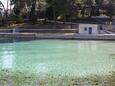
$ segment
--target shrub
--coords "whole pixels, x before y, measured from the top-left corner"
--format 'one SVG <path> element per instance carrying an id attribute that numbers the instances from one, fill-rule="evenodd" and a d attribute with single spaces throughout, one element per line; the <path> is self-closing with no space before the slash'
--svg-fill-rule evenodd
<path id="1" fill-rule="evenodd" d="M 13 15 L 11 18 L 11 20 L 16 21 L 16 23 L 23 23 L 24 21 L 22 17 L 18 15 Z"/>

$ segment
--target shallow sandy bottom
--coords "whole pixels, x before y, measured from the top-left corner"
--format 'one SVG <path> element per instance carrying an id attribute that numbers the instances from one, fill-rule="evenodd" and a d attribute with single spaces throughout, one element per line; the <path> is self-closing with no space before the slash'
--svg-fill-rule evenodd
<path id="1" fill-rule="evenodd" d="M 92 75 L 85 77 L 80 77 L 70 76 L 72 77 L 68 76 L 60 76 L 62 75 L 58 76 L 47 75 L 43 76 L 45 75 L 34 74 L 31 74 L 17 71 L 13 72 L 15 71 L 1 70 L 0 73 L 0 86 L 115 86 L 115 74 L 114 72 L 109 75 L 101 76 L 96 75 Z"/>

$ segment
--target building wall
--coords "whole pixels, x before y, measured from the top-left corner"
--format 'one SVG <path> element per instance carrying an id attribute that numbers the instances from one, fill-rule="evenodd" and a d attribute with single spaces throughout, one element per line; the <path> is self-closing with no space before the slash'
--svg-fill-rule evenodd
<path id="1" fill-rule="evenodd" d="M 108 30 L 115 29 L 115 25 L 114 24 L 112 25 L 102 25 L 102 26 L 104 30 Z"/>
<path id="2" fill-rule="evenodd" d="M 98 25 L 92 24 L 79 24 L 79 34 L 86 35 L 90 35 L 89 33 L 89 29 L 91 26 L 92 30 L 92 35 L 98 34 Z M 83 29 L 86 28 L 87 28 L 87 30 Z"/>

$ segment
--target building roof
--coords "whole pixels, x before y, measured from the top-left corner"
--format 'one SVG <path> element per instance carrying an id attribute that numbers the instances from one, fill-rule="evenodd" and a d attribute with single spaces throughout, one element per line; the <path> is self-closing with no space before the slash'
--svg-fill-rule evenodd
<path id="1" fill-rule="evenodd" d="M 98 26 L 98 24 L 83 24 L 81 23 L 78 25 L 83 26 L 81 25 L 86 26 Z"/>

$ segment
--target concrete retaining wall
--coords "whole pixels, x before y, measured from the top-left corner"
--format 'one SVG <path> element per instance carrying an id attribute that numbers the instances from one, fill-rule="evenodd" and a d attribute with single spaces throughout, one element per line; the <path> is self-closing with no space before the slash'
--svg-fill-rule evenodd
<path id="1" fill-rule="evenodd" d="M 115 40 L 115 35 L 113 34 L 104 34 L 100 35 L 102 34 L 96 35 L 85 35 L 71 34 L 44 34 L 30 33 L 14 33 L 16 34 L 8 33 L 1 33 L 0 36 L 0 38 L 27 38 L 42 39 L 68 39 L 83 40 Z"/>
<path id="2" fill-rule="evenodd" d="M 31 33 L 32 34 L 28 33 L 0 33 L 0 38 L 35 38 L 35 34 Z"/>

